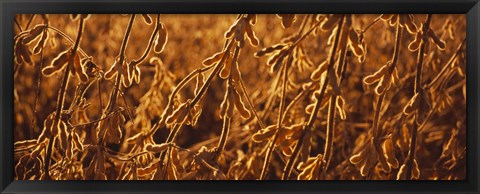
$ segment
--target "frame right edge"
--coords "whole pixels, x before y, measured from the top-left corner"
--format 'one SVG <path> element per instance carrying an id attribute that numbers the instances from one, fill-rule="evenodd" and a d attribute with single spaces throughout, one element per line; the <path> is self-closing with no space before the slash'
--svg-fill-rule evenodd
<path id="1" fill-rule="evenodd" d="M 0 192 L 1 192 L 6 188 L 7 184 L 7 183 L 4 176 L 5 176 L 5 165 L 4 161 L 5 145 L 3 145 L 2 147 L 1 145 L 0 158 Z M 3 63 L 4 59 L 4 53 L 3 55 L 4 49 L 4 45 L 0 43 L 0 58 Z M 0 144 L 3 142 L 5 137 L 4 132 L 5 129 L 0 128 Z M 3 94 L 3 90 L 0 89 L 0 104 L 3 108 L 4 103 Z M 4 127 L 3 111 L 0 111 L 0 127 Z M 0 2 L 0 15 L 3 15 L 4 11 L 3 9 L 4 5 L 4 1 Z M 3 76 L 0 75 L 0 87 L 2 87 L 3 89 L 4 83 Z M 3 30 L 0 30 L 0 38 L 3 38 L 3 34 L 4 34 Z M 0 65 L 4 65 L 6 64 L 2 64 Z M 4 26 L 4 24 L 1 25 Z"/>
<path id="2" fill-rule="evenodd" d="M 480 65 L 479 49 L 480 43 L 480 3 L 478 0 L 477 3 L 470 9 L 466 15 L 467 19 L 467 37 L 466 50 L 467 54 L 466 58 L 467 62 L 467 97 L 467 130 L 470 135 L 468 136 L 467 141 L 468 148 L 467 149 L 467 169 L 469 169 L 467 173 L 467 179 L 474 193 L 479 193 L 479 189 L 480 181 L 479 183 L 480 168 L 477 167 L 480 160 L 480 154 L 478 153 L 480 145 L 480 134 L 478 131 L 480 115 L 479 114 L 480 107 L 478 102 L 480 94 L 479 85 L 480 68 L 477 67 Z"/>

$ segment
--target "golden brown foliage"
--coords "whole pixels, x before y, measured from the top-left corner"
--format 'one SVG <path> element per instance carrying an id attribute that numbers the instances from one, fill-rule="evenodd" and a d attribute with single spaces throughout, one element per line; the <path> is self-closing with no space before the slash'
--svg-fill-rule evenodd
<path id="1" fill-rule="evenodd" d="M 397 180 L 461 180 L 466 178 L 466 106 L 465 15 L 412 15 L 384 14 L 380 15 L 320 14 L 301 15 L 295 14 L 261 15 L 251 14 L 229 15 L 163 15 L 158 14 L 94 15 L 81 14 L 61 15 L 39 15 L 24 14 L 15 16 L 15 130 L 15 178 L 19 180 L 230 180 Z"/>

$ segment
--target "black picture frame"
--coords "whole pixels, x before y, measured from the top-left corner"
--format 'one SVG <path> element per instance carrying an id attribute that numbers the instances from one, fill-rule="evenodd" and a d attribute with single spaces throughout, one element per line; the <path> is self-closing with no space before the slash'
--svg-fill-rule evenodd
<path id="1" fill-rule="evenodd" d="M 33 0 L 1 0 L 0 7 L 1 20 L 0 41 L 0 152 L 0 188 L 1 194 L 25 193 L 281 193 L 428 193 L 479 193 L 479 167 L 480 157 L 479 150 L 480 144 L 479 121 L 479 70 L 480 60 L 479 55 L 480 37 L 480 4 L 478 0 L 295 0 L 245 0 L 241 1 L 229 0 L 154 0 L 150 1 L 144 0 L 137 1 L 133 0 L 72 0 L 68 1 L 52 0 L 37 1 Z M 13 57 L 14 15 L 20 13 L 88 13 L 92 14 L 109 13 L 183 13 L 187 14 L 204 13 L 366 13 L 458 13 L 466 14 L 467 20 L 467 39 L 466 43 L 467 59 L 467 158 L 467 180 L 463 181 L 13 181 L 13 110 Z"/>

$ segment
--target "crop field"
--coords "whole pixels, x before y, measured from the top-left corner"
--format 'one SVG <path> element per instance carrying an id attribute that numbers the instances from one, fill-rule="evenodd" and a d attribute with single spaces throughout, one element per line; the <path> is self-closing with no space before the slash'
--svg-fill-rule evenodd
<path id="1" fill-rule="evenodd" d="M 14 75 L 14 171 L 16 180 L 465 180 L 467 175 L 466 160 L 466 15 L 428 14 L 254 14 L 225 15 L 125 14 L 20 14 L 15 16 Z"/>

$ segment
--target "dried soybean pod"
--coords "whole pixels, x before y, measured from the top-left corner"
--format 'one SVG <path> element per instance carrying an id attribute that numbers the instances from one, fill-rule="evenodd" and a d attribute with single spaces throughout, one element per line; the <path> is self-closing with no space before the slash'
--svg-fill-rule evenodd
<path id="1" fill-rule="evenodd" d="M 204 83 L 204 78 L 203 73 L 199 73 L 196 79 L 196 85 L 194 90 L 194 94 L 197 95 L 200 90 L 200 89 Z"/>
<path id="2" fill-rule="evenodd" d="M 391 76 L 392 83 L 396 86 L 398 86 L 396 87 L 400 86 L 400 80 L 397 69 L 395 68 Z"/>
<path id="3" fill-rule="evenodd" d="M 22 59 L 23 53 L 24 52 L 29 53 L 28 50 L 24 44 L 20 44 L 16 42 L 14 46 L 15 57 L 14 58 L 14 62 L 18 64 L 23 64 L 24 62 L 23 57 Z"/>
<path id="4" fill-rule="evenodd" d="M 45 146 L 45 145 L 46 144 L 42 143 L 40 144 L 33 150 L 32 151 L 30 154 L 30 156 L 33 160 L 33 158 L 37 158 L 38 156 L 43 150 Z M 48 140 L 51 141 L 53 140 Z"/>
<path id="5" fill-rule="evenodd" d="M 254 54 L 255 57 L 259 57 L 263 56 L 267 54 L 269 54 L 275 51 L 283 49 L 286 45 L 284 44 L 277 44 L 275 45 L 274 45 L 270 47 L 265 48 L 259 51 Z"/>
<path id="6" fill-rule="evenodd" d="M 29 155 L 25 155 L 21 157 L 19 161 L 15 166 L 15 173 L 19 180 L 24 180 L 26 170 L 26 166 L 27 162 L 31 159 Z"/>
<path id="7" fill-rule="evenodd" d="M 33 140 L 28 140 L 16 141 L 14 144 L 14 148 L 26 148 L 37 144 L 37 139 L 31 139 Z"/>
<path id="8" fill-rule="evenodd" d="M 85 70 L 80 61 L 78 54 L 76 53 L 74 57 L 74 68 L 78 76 L 82 83 L 86 83 L 88 80 L 88 76 L 85 71 Z"/>
<path id="9" fill-rule="evenodd" d="M 45 31 L 46 32 L 42 33 L 42 36 L 40 40 L 35 46 L 33 52 L 33 54 L 39 54 L 41 50 L 44 46 L 48 37 L 48 33 Z"/>
<path id="10" fill-rule="evenodd" d="M 446 47 L 446 46 L 445 42 L 440 39 L 434 32 L 430 27 L 428 30 L 428 33 L 430 37 L 440 50 L 444 50 Z"/>
<path id="11" fill-rule="evenodd" d="M 232 90 L 235 92 L 231 92 L 234 94 L 234 103 L 236 108 L 239 112 L 242 117 L 242 118 L 246 119 L 250 118 L 251 115 L 249 110 L 246 107 L 241 98 L 241 96 L 237 90 L 235 89 Z"/>
<path id="12" fill-rule="evenodd" d="M 121 180 L 132 180 L 133 172 L 133 168 L 129 168 L 131 169 L 128 169 L 126 173 L 122 176 Z"/>
<path id="13" fill-rule="evenodd" d="M 315 69 L 312 73 L 310 77 L 313 81 L 317 81 L 321 78 L 323 73 L 328 69 L 328 66 L 326 61 L 324 61 L 324 62 L 320 64 L 317 68 L 318 69 Z"/>
<path id="14" fill-rule="evenodd" d="M 257 46 L 259 45 L 259 41 L 251 27 L 251 25 L 246 25 L 246 30 L 245 28 L 247 36 L 247 37 L 250 41 L 251 45 L 256 47 Z"/>
<path id="15" fill-rule="evenodd" d="M 140 82 L 141 73 L 140 69 L 138 65 L 135 65 L 133 72 L 134 74 L 132 79 L 134 79 L 132 80 L 136 82 L 135 83 L 139 84 Z"/>
<path id="16" fill-rule="evenodd" d="M 359 153 L 356 154 L 351 157 L 350 157 L 349 161 L 353 164 L 358 164 L 367 159 L 366 157 L 367 157 L 369 153 L 369 149 L 370 143 L 368 143 L 370 142 L 366 143 Z"/>
<path id="17" fill-rule="evenodd" d="M 219 76 L 223 79 L 227 79 L 229 77 L 231 69 L 232 61 L 233 60 L 229 60 L 225 62 L 219 74 Z M 227 58 L 229 59 L 232 57 Z"/>
<path id="18" fill-rule="evenodd" d="M 391 138 L 387 138 L 382 144 L 382 148 L 384 153 L 384 157 L 386 158 L 389 165 L 393 168 L 398 168 L 399 164 L 399 163 L 395 156 L 395 151 L 392 139 Z"/>
<path id="19" fill-rule="evenodd" d="M 117 69 L 116 65 L 117 67 L 118 60 L 115 60 L 114 64 L 111 66 L 109 70 L 105 73 L 104 77 L 109 80 L 113 78 L 113 76 L 117 73 L 116 69 Z"/>
<path id="20" fill-rule="evenodd" d="M 222 52 L 217 52 L 219 53 L 216 53 L 212 56 L 204 60 L 203 63 L 205 66 L 209 66 L 214 64 L 216 62 L 220 61 L 224 55 L 226 53 Z"/>
<path id="21" fill-rule="evenodd" d="M 299 124 L 295 124 L 284 128 L 283 133 L 287 136 L 291 136 L 296 133 L 300 131 L 302 128 L 303 130 L 303 124 L 301 123 Z"/>
<path id="22" fill-rule="evenodd" d="M 359 57 L 364 55 L 364 51 L 362 45 L 361 45 L 359 36 L 355 30 L 350 30 L 348 37 L 349 37 L 349 45 L 353 52 L 355 56 Z"/>
<path id="23" fill-rule="evenodd" d="M 401 165 L 401 166 L 397 174 L 397 180 L 401 180 L 405 179 L 406 175 L 406 165 L 405 164 Z"/>
<path id="24" fill-rule="evenodd" d="M 293 149 L 289 146 L 282 146 L 281 149 L 282 149 L 282 153 L 286 155 L 287 156 L 291 156 L 293 152 Z"/>
<path id="25" fill-rule="evenodd" d="M 328 75 L 331 80 L 329 83 L 332 88 L 333 93 L 336 95 L 340 95 L 341 91 L 340 87 L 338 85 L 338 79 L 336 74 L 335 71 L 331 70 L 333 71 L 328 71 L 326 72 L 330 75 Z"/>
<path id="26" fill-rule="evenodd" d="M 234 104 L 235 98 L 234 93 L 235 93 L 230 85 L 228 87 L 229 92 L 228 97 L 227 101 L 228 99 L 227 105 L 228 105 L 226 110 L 226 114 L 228 118 L 232 118 L 233 116 L 233 111 L 235 106 Z"/>
<path id="27" fill-rule="evenodd" d="M 288 28 L 294 23 L 296 19 L 295 14 L 277 14 L 277 16 L 281 18 L 282 22 L 281 23 L 283 28 Z"/>
<path id="28" fill-rule="evenodd" d="M 167 118 L 166 122 L 167 124 L 171 124 L 176 123 L 174 122 L 180 123 L 184 122 L 188 113 L 187 109 L 189 102 L 188 100 L 187 102 L 186 102 L 182 104 L 168 117 Z"/>
<path id="29" fill-rule="evenodd" d="M 377 71 L 373 74 L 365 77 L 363 80 L 363 82 L 367 85 L 371 85 L 379 81 L 384 76 L 388 69 L 388 65 L 384 65 Z"/>
<path id="30" fill-rule="evenodd" d="M 420 170 L 416 159 L 413 159 L 412 175 L 412 179 L 418 179 L 420 176 Z"/>
<path id="31" fill-rule="evenodd" d="M 416 93 L 410 100 L 407 105 L 404 109 L 404 114 L 409 115 L 413 113 L 414 111 L 418 109 L 420 103 L 420 99 L 422 98 L 418 98 L 419 94 L 420 93 Z"/>
<path id="32" fill-rule="evenodd" d="M 236 27 L 237 27 L 237 24 L 238 20 L 235 24 L 231 25 L 227 32 L 225 34 L 225 38 L 230 39 L 234 35 Z"/>
<path id="33" fill-rule="evenodd" d="M 150 16 L 147 14 L 141 14 L 146 24 L 151 25 L 152 24 L 152 20 Z"/>
<path id="34" fill-rule="evenodd" d="M 71 133 L 73 142 L 74 142 L 75 146 L 76 147 L 80 150 L 83 150 L 83 145 L 81 141 L 80 142 L 80 137 L 78 135 L 75 131 L 74 128 Z"/>
<path id="35" fill-rule="evenodd" d="M 360 170 L 362 176 L 366 176 L 372 169 L 369 167 L 372 167 L 376 161 L 377 159 L 377 155 L 371 152 L 374 152 L 374 148 L 366 149 L 367 153 L 368 152 L 367 158 L 363 162 L 361 165 Z M 372 144 L 371 146 L 373 146 Z"/>
<path id="36" fill-rule="evenodd" d="M 403 17 L 408 17 L 405 19 L 405 23 L 404 23 L 407 30 L 410 34 L 414 34 L 417 33 L 418 30 L 414 22 L 413 21 L 413 15 L 409 14 Z"/>
<path id="37" fill-rule="evenodd" d="M 237 22 L 235 30 L 235 40 L 238 41 L 242 41 L 244 40 L 244 36 L 247 24 L 248 23 L 244 20 L 246 19 L 239 19 Z"/>
<path id="38" fill-rule="evenodd" d="M 322 24 L 321 28 L 326 31 L 331 29 L 335 26 L 336 22 L 340 19 L 341 15 L 337 14 L 334 14 L 330 16 L 327 20 L 327 21 Z"/>
<path id="39" fill-rule="evenodd" d="M 80 17 L 85 20 L 89 19 L 91 15 L 92 14 L 80 14 Z"/>
<path id="40" fill-rule="evenodd" d="M 379 17 L 384 21 L 386 21 L 391 19 L 394 15 L 395 14 L 383 14 Z"/>
<path id="41" fill-rule="evenodd" d="M 44 68 L 42 70 L 43 75 L 47 76 L 51 76 L 54 73 L 62 69 L 64 69 L 63 68 L 70 58 L 70 50 L 67 50 L 57 55 L 57 57 L 53 59 L 50 66 L 47 66 Z"/>
<path id="42" fill-rule="evenodd" d="M 389 23 L 390 26 L 395 26 L 395 25 L 398 21 L 398 14 L 394 14 L 393 17 L 390 18 Z"/>
<path id="43" fill-rule="evenodd" d="M 277 51 L 279 52 L 276 52 L 269 57 L 267 61 L 267 66 L 271 66 L 275 64 L 276 62 L 277 61 L 278 61 L 281 56 L 283 52 L 281 51 Z"/>
<path id="44" fill-rule="evenodd" d="M 281 54 L 280 55 L 278 59 L 279 60 L 276 60 L 274 64 L 270 66 L 270 72 L 272 73 L 278 71 L 278 70 L 283 62 L 287 55 L 287 51 L 285 50 L 280 51 Z"/>
<path id="45" fill-rule="evenodd" d="M 232 76 L 232 80 L 234 81 L 235 85 L 237 88 L 241 88 L 240 84 L 239 83 L 240 78 L 241 74 L 240 70 L 238 68 L 238 63 L 235 63 L 234 67 L 231 69 L 233 69 Z M 243 95 L 243 91 L 242 90 L 238 91 Z"/>
<path id="46" fill-rule="evenodd" d="M 79 17 L 80 19 L 80 14 L 70 14 L 70 19 L 74 21 L 78 19 Z"/>
<path id="47" fill-rule="evenodd" d="M 247 17 L 247 19 L 251 25 L 255 25 L 257 20 L 257 18 L 256 14 L 248 14 Z"/>
<path id="48" fill-rule="evenodd" d="M 163 143 L 161 144 L 150 144 L 146 145 L 145 149 L 148 151 L 155 152 L 155 153 L 159 153 L 165 151 L 170 146 L 169 143 Z"/>
<path id="49" fill-rule="evenodd" d="M 333 29 L 331 34 L 330 34 L 328 39 L 327 40 L 327 45 L 330 45 L 328 46 L 332 45 L 332 43 L 334 39 L 336 32 L 338 29 L 338 27 L 334 27 L 334 29 Z"/>
<path id="50" fill-rule="evenodd" d="M 166 122 L 168 124 L 172 124 L 176 121 L 179 116 L 180 116 L 181 112 L 183 112 L 183 108 L 181 106 L 177 108 L 171 115 L 167 117 Z"/>
<path id="51" fill-rule="evenodd" d="M 336 101 L 336 107 L 339 113 L 341 120 L 345 120 L 346 118 L 346 112 L 344 108 L 345 102 L 344 98 L 342 96 L 338 96 L 337 100 Z"/>
<path id="52" fill-rule="evenodd" d="M 122 131 L 121 124 L 122 126 L 125 120 L 124 116 L 121 114 L 115 114 L 112 118 L 107 121 L 109 121 L 108 124 L 107 136 L 109 137 L 107 140 L 107 142 L 116 143 L 114 144 L 119 144 L 121 140 L 123 133 L 122 135 Z"/>
<path id="53" fill-rule="evenodd" d="M 422 37 L 422 33 L 421 32 L 417 32 L 415 37 L 414 41 L 413 41 L 408 45 L 408 49 L 411 51 L 416 51 L 419 47 L 420 44 L 422 40 L 421 41 Z"/>
<path id="54" fill-rule="evenodd" d="M 226 91 L 222 102 L 220 106 L 220 118 L 222 118 L 226 115 L 229 104 L 228 101 L 229 97 L 229 93 L 230 91 L 228 85 L 227 87 L 227 91 Z"/>
<path id="55" fill-rule="evenodd" d="M 70 142 L 68 142 L 69 137 L 68 139 L 67 127 L 66 123 L 64 121 L 60 120 L 57 127 L 58 129 L 58 133 L 55 134 L 59 134 L 59 136 L 58 141 L 60 142 L 59 145 L 62 150 L 66 150 Z"/>
<path id="56" fill-rule="evenodd" d="M 255 142 L 261 142 L 268 139 L 274 135 L 277 129 L 277 126 L 275 125 L 271 125 L 266 128 L 262 129 L 257 132 L 252 136 L 252 140 Z"/>
<path id="57" fill-rule="evenodd" d="M 184 167 L 181 163 L 179 155 L 177 149 L 172 149 L 170 153 L 171 153 L 172 164 L 174 165 L 177 170 L 177 171 L 182 172 L 184 171 Z"/>
<path id="58" fill-rule="evenodd" d="M 311 103 L 313 104 L 309 104 L 305 109 L 305 110 L 307 114 L 311 114 L 312 113 L 315 106 L 315 103 Z"/>
<path id="59" fill-rule="evenodd" d="M 155 41 L 154 50 L 157 53 L 161 53 L 164 49 L 168 39 L 168 32 L 164 24 L 162 23 L 159 31 Z"/>
<path id="60" fill-rule="evenodd" d="M 137 134 L 131 137 L 126 140 L 127 144 L 133 144 L 140 143 L 139 140 L 142 140 L 143 134 L 141 133 L 137 133 Z"/>
<path id="61" fill-rule="evenodd" d="M 159 162 L 154 162 L 156 163 L 152 163 L 148 166 L 144 168 L 137 168 L 138 177 L 139 176 L 144 176 L 150 174 L 151 174 L 157 169 Z"/>
<path id="62" fill-rule="evenodd" d="M 388 85 L 389 85 L 387 80 L 388 79 L 384 77 L 386 76 L 382 76 L 378 84 L 375 88 L 375 92 L 377 95 L 381 95 L 382 94 L 388 89 Z"/>
<path id="63" fill-rule="evenodd" d="M 27 35 L 22 39 L 22 43 L 25 44 L 30 44 L 39 37 L 41 33 L 45 30 L 46 26 L 45 24 L 41 24 L 37 25 L 30 30 L 29 30 Z"/>

